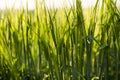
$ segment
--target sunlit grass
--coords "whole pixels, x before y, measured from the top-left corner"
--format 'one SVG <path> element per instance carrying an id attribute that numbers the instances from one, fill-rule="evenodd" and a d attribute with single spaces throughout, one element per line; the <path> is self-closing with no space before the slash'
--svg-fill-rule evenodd
<path id="1" fill-rule="evenodd" d="M 120 75 L 119 67 L 120 67 L 119 57 L 120 47 L 120 13 L 113 1 L 114 0 L 102 0 L 102 6 L 98 8 L 99 0 L 96 3 L 94 7 L 87 9 L 83 9 L 80 0 L 76 0 L 76 5 L 69 8 L 68 7 L 60 8 L 50 8 L 46 7 L 45 3 L 40 3 L 36 1 L 36 5 L 34 10 L 30 11 L 27 9 L 21 9 L 17 10 L 13 8 L 11 9 L 6 9 L 5 11 L 1 11 L 0 16 L 0 79 L 3 80 L 8 80 L 6 79 L 15 80 L 70 80 L 118 80 Z"/>

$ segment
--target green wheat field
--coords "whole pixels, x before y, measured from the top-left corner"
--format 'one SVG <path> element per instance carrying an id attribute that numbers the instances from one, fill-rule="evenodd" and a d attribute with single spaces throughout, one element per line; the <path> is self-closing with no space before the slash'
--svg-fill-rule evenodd
<path id="1" fill-rule="evenodd" d="M 46 7 L 44 1 L 40 3 L 36 1 L 36 6 L 34 10 L 22 9 L 14 9 L 14 7 L 10 9 L 0 10 L 0 80 L 120 80 L 120 9 L 116 5 L 115 0 L 102 0 L 101 6 L 99 0 L 97 0 L 95 5 L 93 7 L 85 9 L 82 8 L 80 0 L 76 0 L 76 5 L 70 7 L 58 8 L 50 8 Z"/>

